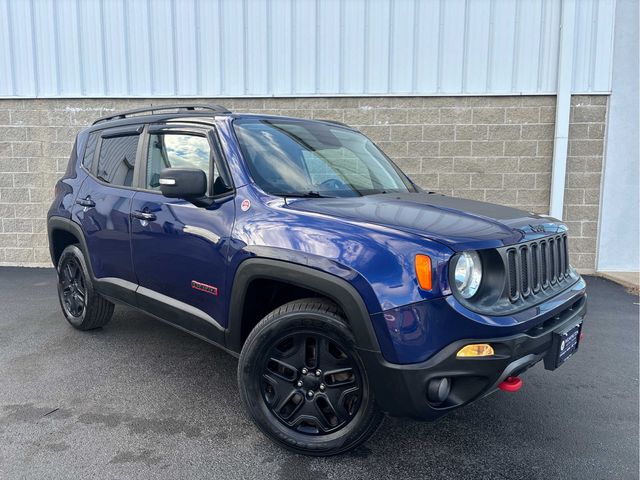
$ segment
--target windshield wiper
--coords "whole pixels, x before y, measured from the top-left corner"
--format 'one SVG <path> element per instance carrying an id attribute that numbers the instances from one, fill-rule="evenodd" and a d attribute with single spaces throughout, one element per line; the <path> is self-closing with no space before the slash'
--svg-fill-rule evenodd
<path id="1" fill-rule="evenodd" d="M 283 192 L 273 193 L 273 195 L 286 197 L 303 198 L 334 198 L 329 196 L 323 195 L 316 191 L 310 191 L 306 192 Z"/>

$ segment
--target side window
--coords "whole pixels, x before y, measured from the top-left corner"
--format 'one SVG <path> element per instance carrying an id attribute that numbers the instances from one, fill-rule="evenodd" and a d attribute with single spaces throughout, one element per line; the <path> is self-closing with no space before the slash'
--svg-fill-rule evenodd
<path id="1" fill-rule="evenodd" d="M 209 181 L 210 148 L 207 137 L 187 134 L 162 133 L 149 135 L 149 146 L 147 158 L 146 179 L 146 189 L 159 190 L 159 180 L 160 172 L 166 168 L 195 168 L 204 171 Z"/>
<path id="2" fill-rule="evenodd" d="M 90 134 L 85 149 L 83 159 L 83 165 L 87 170 L 91 171 L 93 161 L 96 147 L 98 138 L 98 134 L 94 132 Z"/>
<path id="3" fill-rule="evenodd" d="M 139 135 L 130 135 L 121 137 L 103 138 L 102 141 L 98 161 L 96 176 L 101 180 L 107 183 L 122 186 L 132 186 L 133 178 Z"/>
<path id="4" fill-rule="evenodd" d="M 149 135 L 149 145 L 147 157 L 146 180 L 146 189 L 159 190 L 159 182 L 160 172 L 165 168 L 194 168 L 202 170 L 207 176 L 208 184 L 213 183 L 214 194 L 225 193 L 228 189 L 222 177 L 218 166 L 214 161 L 213 168 L 213 181 L 212 183 L 210 166 L 211 150 L 208 139 L 204 136 L 194 134 L 174 133 L 159 133 Z"/>

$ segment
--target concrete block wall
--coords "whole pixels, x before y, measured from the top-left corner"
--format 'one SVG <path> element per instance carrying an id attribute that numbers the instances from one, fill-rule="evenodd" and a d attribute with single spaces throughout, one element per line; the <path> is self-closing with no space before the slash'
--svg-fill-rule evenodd
<path id="1" fill-rule="evenodd" d="M 355 126 L 372 138 L 408 175 L 422 187 L 442 193 L 514 206 L 529 211 L 548 213 L 555 113 L 555 96 L 507 96 L 503 97 L 398 97 L 230 99 L 212 100 L 239 112 L 258 112 L 299 117 L 336 120 Z M 177 99 L 165 100 L 59 99 L 53 100 L 26 100 L 0 100 L 0 265 L 49 265 L 45 219 L 55 182 L 64 172 L 76 132 L 97 118 L 110 112 L 152 104 L 177 103 Z M 565 218 L 570 224 L 572 264 L 584 271 L 594 271 L 595 265 L 599 195 L 607 102 L 605 96 L 579 96 L 573 98 L 566 194 Z"/>
<path id="2" fill-rule="evenodd" d="M 597 240 L 603 166 L 603 155 L 606 132 L 606 123 L 608 103 L 608 96 L 573 96 L 572 101 L 570 119 L 569 146 L 563 216 L 572 234 L 571 238 L 572 262 L 584 269 L 595 270 L 596 262 Z"/>

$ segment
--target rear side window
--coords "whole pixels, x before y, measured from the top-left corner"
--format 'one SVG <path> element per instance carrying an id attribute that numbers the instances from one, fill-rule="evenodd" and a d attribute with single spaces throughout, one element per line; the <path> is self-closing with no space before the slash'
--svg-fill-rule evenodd
<path id="1" fill-rule="evenodd" d="M 98 138 L 98 133 L 90 133 L 85 150 L 82 163 L 87 170 L 91 171 L 92 167 L 92 164 L 94 156 Z"/>
<path id="2" fill-rule="evenodd" d="M 101 181 L 114 185 L 131 187 L 133 183 L 133 179 L 139 135 L 130 135 L 102 139 L 97 168 L 96 175 Z"/>

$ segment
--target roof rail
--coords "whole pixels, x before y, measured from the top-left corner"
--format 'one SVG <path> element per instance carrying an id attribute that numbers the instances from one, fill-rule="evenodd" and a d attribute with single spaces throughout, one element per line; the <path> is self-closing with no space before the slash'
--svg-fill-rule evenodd
<path id="1" fill-rule="evenodd" d="M 217 114 L 227 114 L 232 112 L 220 105 L 210 104 L 175 104 L 173 105 L 160 105 L 128 110 L 102 117 L 94 121 L 92 125 L 111 120 L 118 119 L 124 119 L 137 114 L 158 112 L 166 110 L 176 110 L 186 112 L 194 112 L 197 110 L 207 110 Z"/>
<path id="2" fill-rule="evenodd" d="M 352 129 L 354 128 L 345 123 L 338 121 L 334 120 L 322 119 L 316 119 L 323 122 L 332 124 L 344 127 L 348 127 L 348 128 Z"/>

